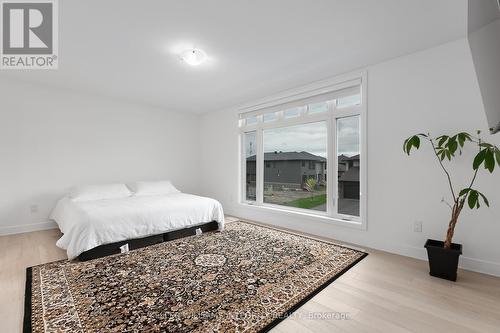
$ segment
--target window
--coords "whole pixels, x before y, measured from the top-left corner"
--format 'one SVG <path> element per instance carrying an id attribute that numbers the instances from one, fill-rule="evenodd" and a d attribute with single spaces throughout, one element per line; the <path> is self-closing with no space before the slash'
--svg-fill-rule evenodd
<path id="1" fill-rule="evenodd" d="M 309 104 L 308 107 L 308 114 L 315 114 L 325 112 L 329 111 L 328 110 L 328 106 L 327 102 L 320 102 L 322 103 L 317 103 Z"/>
<path id="2" fill-rule="evenodd" d="M 327 157 L 327 125 L 325 121 L 286 127 L 266 129 L 263 131 L 264 163 L 268 164 L 272 160 L 273 169 L 264 169 L 263 202 L 276 205 L 312 210 L 326 211 L 326 184 L 318 183 L 318 176 L 313 159 L 323 164 Z M 308 160 L 308 169 L 304 170 L 301 165 Z"/>
<path id="3" fill-rule="evenodd" d="M 364 137 L 363 128 L 366 110 L 362 97 L 362 77 L 339 84 L 330 90 L 322 86 L 315 96 L 313 90 L 305 90 L 304 94 L 295 94 L 300 101 L 281 97 L 275 102 L 280 104 L 266 103 L 266 107 L 262 109 L 255 108 L 240 115 L 240 124 L 244 156 L 243 200 L 256 206 L 260 206 L 329 218 L 336 223 L 344 223 L 364 227 L 365 220 L 364 211 L 366 199 L 363 195 L 366 184 Z M 250 118 L 256 118 L 256 123 L 248 124 Z"/>
<path id="4" fill-rule="evenodd" d="M 264 114 L 263 119 L 264 122 L 270 122 L 278 119 L 278 117 L 276 113 L 277 112 L 271 112 L 273 113 L 268 113 Z"/>
<path id="5" fill-rule="evenodd" d="M 245 124 L 248 125 L 252 125 L 257 124 L 258 120 L 259 119 L 255 116 L 252 116 L 245 119 Z"/>
<path id="6" fill-rule="evenodd" d="M 360 123 L 359 116 L 351 116 L 337 119 L 337 157 L 339 160 L 339 166 L 338 178 L 337 213 L 354 216 L 360 216 L 360 137 Z"/>
<path id="7" fill-rule="evenodd" d="M 284 118 L 289 118 L 298 117 L 300 114 L 303 108 L 304 107 L 295 107 L 284 111 L 283 116 L 284 114 Z"/>
<path id="8" fill-rule="evenodd" d="M 243 140 L 243 144 L 245 156 L 245 200 L 250 201 L 256 201 L 256 131 L 244 133 Z"/>
<path id="9" fill-rule="evenodd" d="M 356 94 L 354 95 L 338 98 L 336 101 L 337 108 L 341 109 L 342 108 L 358 105 L 361 103 L 361 98 L 360 94 Z"/>

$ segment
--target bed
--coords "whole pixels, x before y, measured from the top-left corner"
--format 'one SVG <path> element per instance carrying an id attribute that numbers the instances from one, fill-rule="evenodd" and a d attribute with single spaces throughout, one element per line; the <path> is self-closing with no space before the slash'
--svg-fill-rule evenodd
<path id="1" fill-rule="evenodd" d="M 224 227 L 224 216 L 221 204 L 214 199 L 178 192 L 172 193 L 152 193 L 148 195 L 137 196 L 132 193 L 123 197 L 103 198 L 92 200 L 76 200 L 69 195 L 59 200 L 50 218 L 56 222 L 63 235 L 57 242 L 57 246 L 67 251 L 68 259 L 71 260 L 83 255 L 83 259 L 91 259 L 102 255 L 103 251 L 90 252 L 95 249 L 103 249 L 106 255 L 109 251 L 110 246 L 106 251 L 106 245 L 113 245 L 113 253 L 119 253 L 119 245 L 131 242 L 133 248 L 179 237 L 194 234 L 196 229 L 203 231 L 214 229 L 222 231 Z"/>

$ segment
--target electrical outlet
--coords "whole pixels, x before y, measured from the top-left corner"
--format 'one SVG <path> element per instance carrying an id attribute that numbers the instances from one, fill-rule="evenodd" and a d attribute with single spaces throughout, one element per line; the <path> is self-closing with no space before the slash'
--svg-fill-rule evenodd
<path id="1" fill-rule="evenodd" d="M 38 213 L 39 210 L 39 206 L 36 204 L 34 204 L 30 206 L 30 210 L 31 214 L 35 214 Z"/>
<path id="2" fill-rule="evenodd" d="M 415 221 L 413 227 L 413 231 L 416 232 L 422 232 L 423 223 L 420 221 Z"/>

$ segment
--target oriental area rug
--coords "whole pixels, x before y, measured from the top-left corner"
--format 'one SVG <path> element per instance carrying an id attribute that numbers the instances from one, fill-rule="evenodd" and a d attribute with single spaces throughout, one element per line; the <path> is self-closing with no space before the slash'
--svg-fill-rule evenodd
<path id="1" fill-rule="evenodd" d="M 207 233 L 166 242 L 125 253 L 82 262 L 59 261 L 27 268 L 24 326 L 24 332 L 256 332 L 264 332 L 269 330 L 367 255 L 363 252 L 327 242 L 244 222 L 239 221 L 227 224 L 224 231 Z"/>

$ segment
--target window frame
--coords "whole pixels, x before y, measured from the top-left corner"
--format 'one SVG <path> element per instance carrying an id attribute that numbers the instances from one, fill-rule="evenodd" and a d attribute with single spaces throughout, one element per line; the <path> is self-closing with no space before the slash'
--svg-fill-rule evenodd
<path id="1" fill-rule="evenodd" d="M 254 130 L 247 131 L 241 132 L 240 137 L 240 155 L 241 159 L 240 164 L 241 175 L 240 180 L 240 185 L 242 190 L 240 193 L 241 197 L 239 199 L 240 202 L 248 204 L 252 204 L 255 203 L 258 197 L 257 191 L 258 177 L 256 168 L 256 181 L 255 179 L 256 187 L 255 193 L 256 197 L 255 201 L 247 199 L 247 194 L 246 189 L 247 181 L 246 176 L 247 178 L 246 157 L 246 133 L 254 132 Z M 256 139 L 255 143 L 256 147 L 256 165 L 258 165 L 259 158 L 258 149 L 259 144 L 258 143 L 257 133 L 255 130 L 256 134 Z"/>
<path id="2" fill-rule="evenodd" d="M 299 116 L 285 119 L 284 114 L 287 108 L 276 112 L 278 118 L 269 122 L 264 122 L 263 117 L 264 111 L 261 115 L 257 115 L 258 122 L 247 126 L 244 121 L 240 121 L 240 130 L 241 160 L 240 165 L 241 175 L 239 183 L 240 187 L 240 197 L 238 202 L 246 207 L 251 207 L 257 209 L 266 209 L 276 212 L 297 215 L 304 215 L 311 218 L 357 229 L 366 230 L 367 226 L 367 134 L 366 130 L 367 114 L 367 86 L 366 72 L 362 72 L 327 81 L 329 82 L 332 92 L 341 89 L 342 83 L 349 80 L 360 79 L 361 104 L 346 107 L 338 108 L 335 100 L 328 101 L 328 111 L 308 114 L 306 106 Z M 263 133 L 266 129 L 280 128 L 317 122 L 326 121 L 327 129 L 327 155 L 326 172 L 327 192 L 327 205 L 325 212 L 285 206 L 263 202 L 264 197 L 263 186 L 264 188 Z M 337 144 L 337 119 L 350 116 L 360 116 L 360 204 L 359 217 L 342 214 L 337 212 L 338 202 L 338 178 L 331 175 L 338 175 Z M 256 131 L 256 201 L 246 200 L 246 159 L 244 151 L 245 147 L 245 133 Z M 308 91 L 313 94 L 307 87 L 303 87 L 302 91 Z M 283 101 L 283 96 L 278 99 Z M 266 102 L 272 105 L 272 101 Z M 279 106 L 279 102 L 273 106 Z"/>

